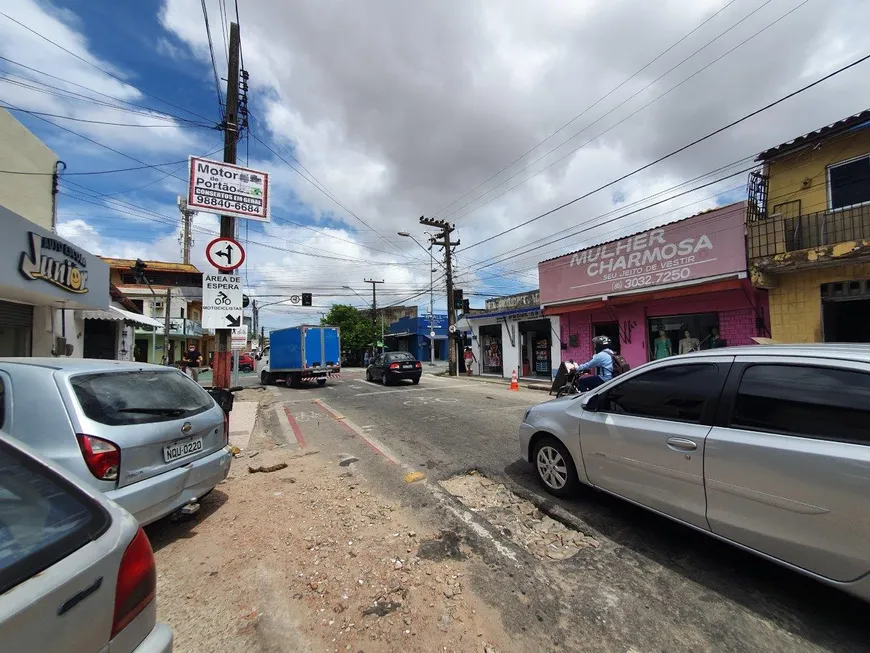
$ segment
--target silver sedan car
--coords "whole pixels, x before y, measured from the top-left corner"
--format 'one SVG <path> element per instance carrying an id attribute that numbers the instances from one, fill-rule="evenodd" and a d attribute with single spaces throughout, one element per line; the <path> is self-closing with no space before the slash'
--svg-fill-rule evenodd
<path id="1" fill-rule="evenodd" d="M 794 345 L 718 349 L 655 361 L 622 375 L 588 393 L 559 399 L 529 409 L 519 432 L 521 454 L 533 464 L 544 488 L 558 496 L 570 495 L 582 484 L 600 489 L 870 601 L 870 511 L 867 506 L 870 489 L 870 345 Z"/>
<path id="2" fill-rule="evenodd" d="M 147 364 L 85 359 L 0 358 L 0 431 L 8 433 L 70 471 L 129 511 L 144 525 L 183 508 L 195 510 L 198 501 L 228 475 L 232 456 L 228 443 L 229 427 L 227 415 L 202 387 L 175 369 Z"/>
<path id="3" fill-rule="evenodd" d="M 172 653 L 173 637 L 169 627 L 156 621 L 156 569 L 150 542 L 135 518 L 60 466 L 38 457 L 35 452 L 3 435 L 0 439 L 0 650 L 12 652 L 38 651 L 42 653 L 110 652 L 115 653 Z"/>

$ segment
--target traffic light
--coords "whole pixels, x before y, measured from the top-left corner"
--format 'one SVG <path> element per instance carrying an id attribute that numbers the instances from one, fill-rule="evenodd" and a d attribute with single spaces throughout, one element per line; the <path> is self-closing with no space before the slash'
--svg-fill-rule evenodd
<path id="1" fill-rule="evenodd" d="M 462 303 L 462 309 L 463 313 L 468 313 L 470 310 L 470 300 L 468 299 L 464 299 Z"/>
<path id="2" fill-rule="evenodd" d="M 463 307 L 463 290 L 454 288 L 453 293 L 453 308 L 456 310 L 461 310 Z"/>
<path id="3" fill-rule="evenodd" d="M 247 308 L 248 307 L 250 303 L 250 299 L 248 295 L 244 294 L 243 293 L 242 300 L 242 304 L 243 308 Z"/>
<path id="4" fill-rule="evenodd" d="M 133 272 L 136 283 L 145 283 L 145 270 L 147 266 L 141 258 L 138 258 L 135 263 L 131 268 Z"/>
<path id="5" fill-rule="evenodd" d="M 302 296 L 302 306 L 312 307 L 312 294 L 310 293 L 302 293 L 301 298 Z"/>

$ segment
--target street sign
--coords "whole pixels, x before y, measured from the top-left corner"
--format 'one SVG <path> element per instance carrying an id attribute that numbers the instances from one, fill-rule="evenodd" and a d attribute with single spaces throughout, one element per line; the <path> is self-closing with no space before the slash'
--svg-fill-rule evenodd
<path id="1" fill-rule="evenodd" d="M 450 333 L 455 333 L 457 329 L 455 325 L 450 325 L 448 330 L 449 330 Z"/>
<path id="2" fill-rule="evenodd" d="M 251 342 L 251 346 L 253 350 L 258 350 L 259 348 L 259 340 L 254 338 Z"/>
<path id="3" fill-rule="evenodd" d="M 203 294 L 202 307 L 203 313 L 202 327 L 210 329 L 237 328 L 242 325 L 242 281 L 240 276 L 234 275 L 210 274 L 203 274 Z"/>
<path id="4" fill-rule="evenodd" d="M 247 333 L 247 329 L 233 329 L 231 336 L 231 350 L 242 350 L 246 348 L 248 335 Z"/>
<path id="5" fill-rule="evenodd" d="M 206 248 L 206 257 L 209 263 L 219 270 L 226 270 L 231 271 L 237 269 L 244 263 L 245 257 L 245 252 L 240 243 L 233 239 L 228 237 L 220 237 L 211 241 Z"/>
<path id="6" fill-rule="evenodd" d="M 221 162 L 190 156 L 189 172 L 188 209 L 206 211 L 218 214 L 265 222 L 270 222 L 269 195 L 269 177 L 268 173 Z"/>

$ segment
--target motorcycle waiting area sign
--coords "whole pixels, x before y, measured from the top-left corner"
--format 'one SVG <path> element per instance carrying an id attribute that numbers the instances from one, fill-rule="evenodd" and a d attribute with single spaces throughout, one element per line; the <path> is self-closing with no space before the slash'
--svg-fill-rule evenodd
<path id="1" fill-rule="evenodd" d="M 218 274 L 204 274 L 203 278 L 202 323 L 203 328 L 213 329 L 239 328 L 242 323 L 243 302 L 242 281 L 241 276 Z"/>

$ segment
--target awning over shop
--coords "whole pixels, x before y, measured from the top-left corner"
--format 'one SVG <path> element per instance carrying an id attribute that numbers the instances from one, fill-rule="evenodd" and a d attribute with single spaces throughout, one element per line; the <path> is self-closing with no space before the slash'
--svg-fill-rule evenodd
<path id="1" fill-rule="evenodd" d="M 398 333 L 391 333 L 385 334 L 385 337 L 389 338 L 391 337 L 396 338 L 409 337 L 415 335 L 417 335 L 411 332 L 400 332 Z"/>
<path id="2" fill-rule="evenodd" d="M 532 307 L 513 309 L 495 312 L 475 314 L 463 315 L 461 319 L 471 320 L 501 318 L 502 317 L 516 317 L 528 314 L 531 315 L 541 315 L 541 308 L 536 306 L 537 307 Z"/>
<path id="3" fill-rule="evenodd" d="M 77 311 L 77 314 L 84 319 L 94 319 L 120 321 L 126 321 L 142 325 L 162 328 L 163 324 L 157 320 L 146 316 L 110 306 L 107 310 L 83 310 Z"/>

